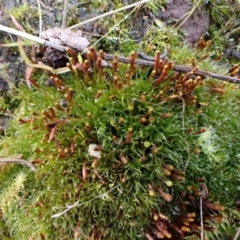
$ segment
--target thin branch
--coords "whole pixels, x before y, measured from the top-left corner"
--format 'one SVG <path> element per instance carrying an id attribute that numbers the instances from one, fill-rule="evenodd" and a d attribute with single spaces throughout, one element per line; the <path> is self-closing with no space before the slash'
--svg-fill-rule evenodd
<path id="1" fill-rule="evenodd" d="M 56 49 L 64 52 L 66 47 L 46 40 L 30 34 L 23 32 L 4 26 L 0 24 L 0 31 L 8 32 L 9 33 L 25 38 L 29 39 L 38 43 L 42 45 L 45 45 Z M 231 77 L 226 75 L 219 74 L 210 72 L 205 70 L 200 69 L 196 71 L 195 70 L 194 74 L 205 77 L 209 77 L 233 83 L 240 84 L 240 79 L 235 77 Z M 174 65 L 173 70 L 181 72 L 190 72 L 193 68 L 192 66 L 182 65 Z M 136 65 L 140 65 L 150 67 L 154 67 L 154 61 L 150 61 L 138 59 L 136 59 L 135 62 Z M 124 57 L 118 56 L 118 61 L 124 63 L 129 63 L 129 59 L 128 57 Z M 108 60 L 113 60 L 116 56 L 112 54 L 105 54 L 105 59 Z M 86 52 L 86 49 L 76 49 L 81 52 Z"/>
<path id="2" fill-rule="evenodd" d="M 31 163 L 25 160 L 16 158 L 0 158 L 0 163 L 10 163 L 19 164 L 29 167 L 32 171 L 36 171 L 36 170 L 35 166 Z"/>
<path id="3" fill-rule="evenodd" d="M 226 75 L 218 74 L 207 71 L 200 69 L 198 70 L 197 70 L 194 74 L 205 77 L 210 77 L 212 78 L 230 82 L 240 84 L 240 79 L 235 77 L 231 77 Z M 190 72 L 193 68 L 192 66 L 182 65 L 175 65 L 174 67 L 173 65 L 173 70 L 181 72 Z M 154 67 L 155 64 L 154 61 L 150 61 L 137 59 L 135 62 L 136 65 L 140 65 L 150 67 Z M 118 56 L 118 61 L 121 62 L 125 63 L 129 63 L 129 58 L 125 57 Z M 109 54 L 105 54 L 105 59 L 108 60 L 113 60 L 115 57 L 115 55 Z"/>

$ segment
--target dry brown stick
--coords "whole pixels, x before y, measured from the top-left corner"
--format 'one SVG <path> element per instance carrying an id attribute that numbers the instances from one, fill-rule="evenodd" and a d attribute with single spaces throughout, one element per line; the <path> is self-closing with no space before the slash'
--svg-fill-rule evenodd
<path id="1" fill-rule="evenodd" d="M 195 75 L 199 75 L 205 77 L 209 77 L 233 83 L 240 84 L 240 79 L 235 77 L 232 77 L 225 75 L 213 73 L 205 70 L 200 69 L 194 72 Z M 174 65 L 173 68 L 173 70 L 181 72 L 190 72 L 193 68 L 193 67 L 185 65 Z M 146 60 L 136 59 L 135 62 L 136 65 L 140 65 L 150 67 L 154 67 L 154 61 L 150 61 Z M 117 56 L 119 62 L 128 63 L 129 63 L 129 58 L 125 57 Z M 108 60 L 112 60 L 114 59 L 114 55 L 110 54 L 105 54 L 105 59 Z"/>
<path id="2" fill-rule="evenodd" d="M 31 163 L 25 160 L 20 159 L 16 158 L 0 158 L 0 163 L 11 163 L 24 165 L 28 167 L 33 171 L 37 171 L 36 170 L 35 166 Z"/>
<path id="3" fill-rule="evenodd" d="M 234 83 L 240 84 L 240 79 L 235 77 L 232 77 L 225 75 L 213 73 L 208 71 L 199 69 L 195 72 L 194 73 L 194 74 L 199 75 L 205 77 L 210 77 L 212 78 L 221 80 L 229 82 Z M 192 70 L 193 68 L 193 67 L 182 65 L 177 65 L 173 67 L 174 70 L 182 72 L 188 72 Z"/>
<path id="4" fill-rule="evenodd" d="M 64 52 L 66 48 L 65 46 L 55 43 L 46 40 L 17 30 L 4 26 L 0 24 L 0 31 L 2 31 L 26 38 L 36 42 L 40 44 L 45 45 Z M 218 74 L 203 70 L 200 69 L 194 73 L 196 74 L 205 77 L 209 77 L 229 82 L 234 83 L 240 84 L 240 79 L 238 78 L 228 76 L 220 74 Z M 188 72 L 190 71 L 194 68 L 189 66 L 183 65 L 175 65 L 172 70 L 183 72 Z M 154 66 L 154 62 L 145 60 L 135 59 L 135 64 L 149 67 L 153 67 Z M 118 56 L 118 61 L 121 62 L 125 63 L 129 63 L 129 58 L 125 57 Z M 105 59 L 108 60 L 112 60 L 114 59 L 114 55 L 112 54 L 105 54 Z M 86 54 L 87 49 L 78 49 L 78 51 L 83 52 L 85 52 L 84 54 Z"/>
<path id="5" fill-rule="evenodd" d="M 194 75 L 198 75 L 204 77 L 209 77 L 220 80 L 225 81 L 232 83 L 240 84 L 240 79 L 235 77 L 227 76 L 228 75 L 219 74 L 200 69 L 196 71 L 195 70 Z M 184 65 L 174 65 L 173 68 L 173 70 L 180 72 L 189 72 L 195 67 Z M 149 67 L 154 67 L 154 61 L 143 60 L 141 59 L 136 59 L 135 62 L 136 65 L 139 65 Z M 49 41 L 45 41 L 45 45 L 49 47 L 51 47 L 57 49 L 61 51 L 65 51 L 66 47 L 53 43 Z M 127 63 L 128 64 L 130 62 L 128 57 L 117 56 L 118 61 L 123 63 Z M 115 55 L 113 54 L 105 54 L 105 60 L 113 60 Z"/>
<path id="6" fill-rule="evenodd" d="M 240 84 L 240 79 L 235 77 L 227 76 L 228 75 L 219 74 L 200 69 L 196 71 L 195 70 L 194 74 L 197 75 L 204 77 L 209 77 L 220 80 L 225 81 L 232 83 Z M 184 65 L 174 65 L 173 68 L 173 70 L 181 72 L 189 72 L 195 67 Z M 149 67 L 154 67 L 154 61 L 150 61 L 141 59 L 136 59 L 135 62 L 136 65 L 139 65 Z M 45 40 L 45 45 L 59 50 L 60 51 L 65 51 L 66 47 L 53 43 L 49 41 Z M 127 63 L 127 65 L 130 61 L 128 57 L 117 56 L 118 61 L 123 63 Z M 115 58 L 115 54 L 106 54 L 105 52 L 104 57 L 105 55 L 105 60 L 112 60 Z M 83 55 L 86 55 L 86 50 L 82 51 L 84 52 Z"/>

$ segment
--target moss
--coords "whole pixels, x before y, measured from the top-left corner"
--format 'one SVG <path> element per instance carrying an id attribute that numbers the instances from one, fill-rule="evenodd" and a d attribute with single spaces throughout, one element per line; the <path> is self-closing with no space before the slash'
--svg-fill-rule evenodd
<path id="1" fill-rule="evenodd" d="M 190 212 L 196 212 L 195 224 L 199 224 L 199 198 L 193 194 L 201 190 L 198 181 L 203 178 L 209 192 L 209 202 L 213 204 L 217 202 L 228 209 L 223 215 L 224 221 L 219 223 L 209 222 L 219 232 L 223 226 L 229 230 L 221 232 L 222 236 L 232 234 L 235 222 L 230 216 L 239 217 L 237 211 L 233 211 L 237 200 L 239 163 L 238 152 L 240 142 L 236 134 L 239 130 L 237 122 L 239 113 L 238 104 L 239 92 L 227 84 L 224 95 L 209 92 L 211 85 L 202 84 L 193 90 L 198 102 L 188 100 L 188 95 L 183 95 L 182 100 L 174 97 L 175 86 L 171 79 L 171 71 L 167 80 L 159 86 L 154 86 L 149 78 L 148 69 L 137 68 L 134 73 L 125 65 L 120 64 L 117 79 L 109 69 L 102 75 L 96 71 L 91 75 L 79 73 L 76 77 L 72 72 L 61 76 L 64 88 L 49 87 L 40 82 L 40 88 L 30 89 L 21 85 L 17 98 L 21 98 L 21 104 L 15 111 L 7 136 L 1 140 L 1 155 L 6 157 L 15 154 L 23 154 L 24 158 L 37 165 L 36 175 L 23 168 L 25 179 L 22 190 L 15 193 L 14 204 L 8 205 L 1 204 L 2 220 L 14 239 L 21 239 L 30 237 L 52 239 L 72 239 L 77 237 L 85 239 L 94 234 L 106 239 L 144 239 L 144 232 L 152 233 L 152 214 L 159 211 L 168 216 L 172 224 L 178 225 L 183 215 Z M 0 194 L 6 197 L 19 173 L 15 171 L 20 167 L 8 167 L 0 176 L 5 181 Z M 90 144 L 96 144 L 98 149 L 94 150 L 102 155 L 100 159 L 89 153 Z M 220 210 L 204 209 L 204 216 L 222 214 Z M 218 235 L 209 231 L 208 234 L 212 240 Z M 175 169 L 166 175 L 167 166 Z M 170 233 L 177 238 L 178 234 L 169 228 Z M 192 196 L 192 201 L 187 200 L 187 196 Z M 127 73 L 133 78 L 128 80 Z"/>
<path id="2" fill-rule="evenodd" d="M 17 6 L 12 8 L 11 9 L 10 14 L 19 22 L 20 22 L 22 27 L 29 33 L 33 33 L 37 30 L 34 29 L 34 25 L 37 20 L 38 22 L 38 16 L 39 12 L 38 12 L 37 8 L 31 6 L 27 4 L 21 4 Z M 15 26 L 13 23 L 13 28 L 15 28 Z"/>
<path id="3" fill-rule="evenodd" d="M 226 239 L 234 236 L 236 226 L 239 220 L 239 212 L 235 205 L 238 200 L 239 170 L 239 96 L 239 90 L 232 85 L 226 84 L 223 95 L 211 91 L 211 84 L 220 85 L 217 81 L 201 79 L 200 83 L 187 94 L 188 87 L 182 83 L 179 92 L 178 78 L 173 82 L 173 72 L 169 70 L 166 79 L 158 86 L 154 85 L 148 70 L 138 66 L 135 71 L 129 70 L 129 66 L 119 64 L 119 71 L 114 73 L 109 69 L 104 69 L 104 75 L 93 69 L 93 73 L 70 73 L 58 76 L 63 83 L 61 88 L 44 86 L 44 74 L 34 76 L 38 81 L 40 88 L 21 86 L 13 101 L 21 102 L 14 111 L 8 131 L 0 143 L 2 157 L 7 157 L 17 154 L 22 154 L 23 158 L 35 164 L 38 172 L 33 173 L 21 166 L 8 166 L 1 169 L 0 178 L 2 183 L 0 193 L 3 199 L 14 195 L 9 204 L 0 204 L 1 230 L 13 239 L 25 239 L 29 238 L 42 239 L 145 239 L 145 233 L 152 235 L 155 227 L 154 215 L 165 214 L 170 221 L 163 221 L 174 240 L 181 236 L 168 225 L 170 223 L 181 228 L 187 213 L 195 213 L 194 224 L 200 225 L 200 203 L 199 193 L 203 190 L 201 184 L 206 185 L 208 194 L 204 202 L 213 204 L 218 210 L 203 205 L 204 223 L 208 228 L 204 233 L 211 239 Z M 179 63 L 192 63 L 192 57 L 199 67 L 212 71 L 227 72 L 226 67 L 219 63 L 210 62 L 209 58 L 201 60 L 207 50 L 197 51 L 185 46 L 180 49 L 178 36 L 169 37 L 168 32 L 159 34 L 159 30 L 154 28 L 151 44 L 163 48 L 169 38 L 172 48 L 172 59 L 177 59 Z M 128 34 L 124 27 L 119 36 L 119 51 L 127 53 L 138 48 L 131 40 L 126 41 Z M 23 187 L 14 187 L 20 174 L 24 175 Z M 101 159 L 88 152 L 92 143 L 98 146 L 92 151 L 101 155 Z M 184 234 L 186 239 L 197 239 L 192 231 Z M 146 42 L 143 47 L 148 48 Z"/>

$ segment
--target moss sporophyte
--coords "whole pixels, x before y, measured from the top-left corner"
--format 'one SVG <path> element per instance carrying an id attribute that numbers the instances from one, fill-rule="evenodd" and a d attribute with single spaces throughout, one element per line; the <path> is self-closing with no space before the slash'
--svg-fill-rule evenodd
<path id="1" fill-rule="evenodd" d="M 92 47 L 86 55 L 90 58 L 81 63 L 77 62 L 77 56 L 73 56 L 69 65 L 70 72 L 63 74 L 55 74 L 34 72 L 31 77 L 31 90 L 26 86 L 20 86 L 16 98 L 21 98 L 21 103 L 12 115 L 6 135 L 1 139 L 1 156 L 6 157 L 19 153 L 37 168 L 35 173 L 16 165 L 1 166 L 1 191 L 0 202 L 2 229 L 13 239 L 168 239 L 199 238 L 201 230 L 201 216 L 204 223 L 204 234 L 210 239 L 223 239 L 222 236 L 230 236 L 239 218 L 239 213 L 235 203 L 238 199 L 237 188 L 239 184 L 239 157 L 240 139 L 238 119 L 240 114 L 238 100 L 240 96 L 238 88 L 228 83 L 220 84 L 213 80 L 207 80 L 198 74 L 197 66 L 190 66 L 191 70 L 184 73 L 174 71 L 174 64 L 167 59 L 160 60 L 153 70 L 135 64 L 136 54 L 130 54 L 129 64 L 120 63 L 116 56 L 108 68 L 102 66 L 100 57 L 104 55 L 102 51 L 98 55 Z M 45 84 L 46 79 L 53 81 L 50 86 Z M 203 213 L 199 213 L 201 197 Z M 203 184 L 208 193 L 203 196 Z"/>

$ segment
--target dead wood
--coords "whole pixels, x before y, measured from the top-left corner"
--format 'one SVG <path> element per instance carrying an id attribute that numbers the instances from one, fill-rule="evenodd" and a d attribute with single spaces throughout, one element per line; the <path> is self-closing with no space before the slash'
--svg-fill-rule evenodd
<path id="1" fill-rule="evenodd" d="M 53 28 L 46 31 L 42 33 L 42 38 L 46 40 L 45 45 L 57 49 L 61 51 L 65 51 L 65 48 L 68 47 L 76 49 L 78 51 L 83 52 L 83 55 L 86 55 L 87 49 L 90 43 L 82 34 L 81 31 L 74 32 L 68 29 Z M 238 78 L 211 72 L 204 70 L 200 69 L 195 72 L 195 74 L 204 77 L 210 77 L 216 79 L 233 83 L 240 84 L 240 79 Z M 192 66 L 184 65 L 174 65 L 173 70 L 180 72 L 190 72 L 193 68 Z M 150 61 L 141 59 L 136 59 L 134 64 L 149 67 L 154 67 L 154 61 Z M 127 57 L 117 56 L 118 61 L 124 63 L 129 64 L 129 58 Z M 116 56 L 113 54 L 105 54 L 105 60 L 113 60 Z"/>
<path id="2" fill-rule="evenodd" d="M 204 70 L 200 69 L 196 71 L 195 70 L 194 74 L 197 75 L 204 77 L 210 77 L 216 79 L 225 81 L 233 83 L 240 84 L 240 79 L 238 78 L 220 74 L 218 74 Z M 173 70 L 180 72 L 189 72 L 195 67 L 184 65 L 174 65 L 173 68 Z M 136 58 L 135 63 L 136 65 L 140 65 L 148 67 L 154 67 L 154 64 L 156 64 L 152 61 L 137 59 Z M 119 62 L 128 63 L 129 63 L 129 58 L 125 57 L 118 56 L 117 58 Z M 105 59 L 108 60 L 112 60 L 115 58 L 114 55 L 110 54 L 105 54 Z"/>

